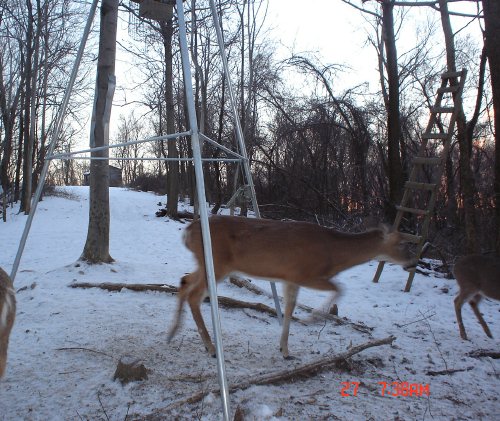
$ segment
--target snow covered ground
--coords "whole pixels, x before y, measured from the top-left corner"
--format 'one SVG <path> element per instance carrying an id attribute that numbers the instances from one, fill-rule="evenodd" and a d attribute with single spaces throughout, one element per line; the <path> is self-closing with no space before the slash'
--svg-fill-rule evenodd
<path id="1" fill-rule="evenodd" d="M 76 289 L 67 287 L 74 282 L 164 283 L 177 286 L 180 276 L 194 268 L 194 259 L 180 242 L 185 224 L 153 216 L 161 196 L 118 188 L 111 188 L 111 229 L 110 252 L 116 263 L 93 266 L 77 263 L 86 239 L 88 215 L 88 187 L 66 187 L 69 197 L 46 197 L 39 205 L 15 283 L 18 305 L 16 322 L 12 331 L 6 376 L 0 382 L 0 420 L 162 420 L 183 419 L 222 420 L 220 397 L 211 392 L 201 401 L 187 404 L 188 397 L 217 388 L 216 360 L 206 354 L 190 314 L 185 313 L 184 324 L 170 345 L 166 343 L 166 335 L 176 304 L 176 295 L 159 292 L 109 292 L 98 289 Z M 467 353 L 480 349 L 500 351 L 500 303 L 486 300 L 480 305 L 495 339 L 487 338 L 468 306 L 463 306 L 464 321 L 470 340 L 460 340 L 452 300 L 458 289 L 454 280 L 417 275 L 410 293 L 402 293 L 407 275 L 400 267 L 386 265 L 379 285 L 371 283 L 377 263 L 371 262 L 342 273 L 339 278 L 345 290 L 339 305 L 340 316 L 374 328 L 370 334 L 323 320 L 307 325 L 292 321 L 289 347 L 296 360 L 284 360 L 279 351 L 280 327 L 275 318 L 251 310 L 221 309 L 224 350 L 229 385 L 241 383 L 251 377 L 293 368 L 332 354 L 345 352 L 349 346 L 395 335 L 395 343 L 365 350 L 346 362 L 308 378 L 269 386 L 254 386 L 231 394 L 231 410 L 238 408 L 247 420 L 500 420 L 500 361 L 488 357 L 474 358 Z M 10 273 L 26 218 L 9 207 L 7 223 L 0 222 L 0 266 Z M 148 379 L 124 385 L 113 380 L 116 364 L 122 356 L 140 360 L 148 370 Z M 220 295 L 273 305 L 270 297 L 258 295 L 224 282 L 219 288 Z M 428 386 L 429 393 L 414 393 L 410 396 L 391 396 L 393 382 Z M 317 308 L 327 301 L 327 294 L 302 288 L 298 302 Z M 209 304 L 204 303 L 202 309 L 207 325 L 211 328 Z M 254 281 L 256 285 L 270 292 L 268 282 Z M 296 316 L 305 320 L 308 314 L 297 309 Z M 431 374 L 444 370 L 459 370 L 452 374 Z M 389 387 L 383 397 L 381 381 Z"/>

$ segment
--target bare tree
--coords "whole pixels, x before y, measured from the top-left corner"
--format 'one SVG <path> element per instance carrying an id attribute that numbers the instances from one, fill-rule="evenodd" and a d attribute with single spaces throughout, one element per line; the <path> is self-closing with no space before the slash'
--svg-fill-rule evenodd
<path id="1" fill-rule="evenodd" d="M 465 225 L 466 252 L 471 253 L 476 251 L 477 247 L 476 219 L 475 212 L 474 196 L 476 192 L 473 175 L 471 169 L 471 147 L 467 140 L 467 124 L 462 102 L 454 105 L 459 108 L 459 112 L 457 116 L 457 136 L 460 152 L 460 178 L 463 197 Z M 439 0 L 439 6 L 444 36 L 445 40 L 447 66 L 449 72 L 457 72 L 456 59 L 456 55 L 453 30 L 452 29 L 446 0 Z"/>
<path id="2" fill-rule="evenodd" d="M 400 149 L 401 137 L 400 96 L 400 88 L 398 64 L 398 59 L 394 26 L 394 0 L 380 0 L 382 11 L 382 38 L 384 43 L 386 55 L 386 68 L 388 84 L 388 94 L 385 102 L 387 113 L 387 123 L 388 137 L 387 141 L 388 149 L 388 167 L 389 189 L 390 206 L 389 211 L 394 215 L 395 209 L 395 205 L 400 202 L 404 183 L 403 169 L 401 161 Z"/>
<path id="3" fill-rule="evenodd" d="M 173 87 L 174 89 L 173 72 L 173 16 L 168 19 L 160 22 L 160 31 L 163 43 L 165 62 L 165 97 L 166 119 L 166 130 L 169 135 L 175 132 L 175 119 L 174 96 Z M 167 186 L 167 213 L 172 217 L 177 217 L 178 208 L 179 186 L 179 165 L 178 161 L 168 161 Z M 168 157 L 173 159 L 178 158 L 179 155 L 176 143 L 175 141 L 169 141 L 167 147 L 168 153 Z"/>
<path id="4" fill-rule="evenodd" d="M 115 83 L 115 74 L 116 39 L 118 10 L 118 0 L 103 0 L 101 7 L 100 36 L 98 61 L 97 68 L 96 95 L 94 110 L 94 120 L 91 130 L 91 147 L 101 147 L 109 145 L 109 122 Z M 90 263 L 109 263 L 113 260 L 109 253 L 109 234 L 110 222 L 109 199 L 109 164 L 107 159 L 99 160 L 93 159 L 90 166 L 90 188 L 89 221 L 87 238 L 81 258 Z M 92 152 L 92 158 L 109 158 L 109 149 L 105 149 Z"/>
<path id="5" fill-rule="evenodd" d="M 144 173 L 144 163 L 139 159 L 144 156 L 145 146 L 137 143 L 136 144 L 117 147 L 113 149 L 116 158 L 123 158 L 123 160 L 117 160 L 122 170 L 124 184 L 129 185 Z M 119 122 L 117 139 L 118 143 L 122 143 L 132 141 L 136 141 L 143 138 L 144 126 L 135 116 L 133 112 L 131 115 L 127 116 L 120 115 Z M 128 158 L 133 158 L 130 160 L 126 159 Z"/>
<path id="6" fill-rule="evenodd" d="M 395 206 L 399 203 L 402 196 L 405 178 L 403 169 L 400 145 L 403 143 L 401 126 L 400 103 L 400 85 L 394 16 L 395 0 L 375 0 L 380 6 L 380 11 L 373 11 L 360 7 L 348 0 L 342 0 L 346 3 L 367 14 L 373 16 L 382 29 L 380 44 L 376 46 L 378 50 L 380 79 L 382 92 L 387 115 L 387 153 L 386 168 L 389 186 L 389 200 L 386 211 L 389 218 L 393 219 L 396 211 Z"/>
<path id="7" fill-rule="evenodd" d="M 2 139 L 0 149 L 0 182 L 4 189 L 12 188 L 16 202 L 22 189 L 21 209 L 28 213 L 31 202 L 31 190 L 38 184 L 38 177 L 42 169 L 47 149 L 46 140 L 54 128 L 55 119 L 67 82 L 67 68 L 75 53 L 75 46 L 80 40 L 74 36 L 76 30 L 82 23 L 82 13 L 86 13 L 86 5 L 64 0 L 19 0 L 21 1 L 0 2 L 0 106 L 1 114 L 0 135 Z M 84 119 L 80 119 L 79 112 L 82 103 L 88 103 L 85 91 L 88 86 L 85 70 L 87 61 L 85 59 L 82 71 L 75 86 L 78 93 L 69 106 L 65 126 L 56 145 L 58 151 L 62 144 L 62 151 L 66 149 L 77 133 L 75 121 L 82 121 L 81 126 L 85 126 Z M 56 164 L 51 166 L 49 173 L 49 180 L 60 179 L 50 174 L 55 171 L 59 171 L 62 167 Z"/>
<path id="8" fill-rule="evenodd" d="M 486 53 L 488 58 L 493 97 L 494 119 L 495 153 L 495 177 L 494 186 L 495 204 L 496 226 L 496 247 L 497 253 L 500 253 L 500 53 L 499 49 L 500 41 L 500 2 L 495 0 L 482 0 L 485 29 L 484 33 Z"/>

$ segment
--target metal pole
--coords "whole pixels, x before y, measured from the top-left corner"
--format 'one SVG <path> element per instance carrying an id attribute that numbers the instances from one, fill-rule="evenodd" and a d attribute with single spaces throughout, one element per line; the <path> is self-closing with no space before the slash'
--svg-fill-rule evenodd
<path id="1" fill-rule="evenodd" d="M 58 137 L 61 130 L 66 110 L 81 61 L 85 47 L 98 4 L 98 0 L 94 0 L 92 4 L 84 31 L 70 77 L 59 112 L 47 154 L 48 157 L 53 154 Z M 17 273 L 21 257 L 25 247 L 26 242 L 43 188 L 47 174 L 49 165 L 51 161 L 46 158 L 41 172 L 39 182 L 32 201 L 31 209 L 26 222 L 15 259 L 10 276 L 13 282 Z"/>
<path id="2" fill-rule="evenodd" d="M 227 58 L 224 46 L 224 41 L 217 11 L 214 0 L 210 0 L 211 11 L 217 35 L 219 49 L 222 61 L 228 89 L 237 138 L 240 150 L 239 152 L 244 158 L 242 162 L 245 178 L 251 193 L 252 207 L 257 218 L 261 217 L 260 212 L 256 198 L 256 194 L 244 140 L 243 133 L 237 110 L 237 106 L 232 86 Z M 275 283 L 274 282 L 270 282 L 278 319 L 280 324 L 282 324 L 282 314 L 278 296 Z"/>
<path id="3" fill-rule="evenodd" d="M 70 160 L 95 160 L 124 161 L 167 161 L 186 162 L 193 161 L 193 158 L 176 158 L 143 157 L 139 158 L 127 157 L 77 157 L 69 155 L 62 157 L 53 158 L 51 159 Z M 237 163 L 241 162 L 241 159 L 235 158 L 202 158 L 202 162 L 226 162 Z"/>
<path id="4" fill-rule="evenodd" d="M 117 144 L 94 147 L 82 150 L 72 152 L 68 153 L 62 153 L 49 156 L 48 155 L 48 159 L 64 159 L 72 155 L 84 153 L 89 153 L 103 150 L 107 150 L 119 147 L 127 146 L 144 143 L 163 140 L 176 140 L 177 138 L 190 135 L 192 133 L 189 131 L 185 131 L 187 132 L 175 133 L 176 134 L 157 136 L 148 138 L 134 141 L 129 141 Z"/>
<path id="5" fill-rule="evenodd" d="M 196 183 L 199 205 L 200 217 L 204 250 L 204 256 L 210 301 L 215 343 L 217 361 L 218 377 L 223 410 L 223 420 L 229 421 L 229 392 L 226 374 L 221 335 L 221 329 L 217 295 L 217 289 L 213 263 L 212 246 L 208 218 L 208 213 L 205 204 L 206 202 L 199 133 L 195 108 L 193 91 L 186 32 L 186 26 L 184 18 L 183 0 L 176 0 L 179 26 L 179 37 L 181 49 L 182 65 L 184 77 L 184 83 L 190 128 L 192 132 L 192 146 L 194 162 Z"/>

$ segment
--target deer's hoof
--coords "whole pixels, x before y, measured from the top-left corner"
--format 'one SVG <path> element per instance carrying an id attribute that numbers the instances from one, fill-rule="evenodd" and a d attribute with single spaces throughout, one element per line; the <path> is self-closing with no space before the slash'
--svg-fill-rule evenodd
<path id="1" fill-rule="evenodd" d="M 212 346 L 210 347 L 206 347 L 206 350 L 212 358 L 216 358 L 216 352 L 214 347 Z"/>

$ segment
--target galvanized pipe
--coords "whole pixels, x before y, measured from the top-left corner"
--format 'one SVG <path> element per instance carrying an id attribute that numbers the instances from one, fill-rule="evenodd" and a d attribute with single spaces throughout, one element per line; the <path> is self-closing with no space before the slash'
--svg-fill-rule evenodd
<path id="1" fill-rule="evenodd" d="M 200 140 L 195 107 L 189 56 L 186 27 L 182 0 L 176 0 L 178 17 L 179 31 L 179 38 L 181 49 L 182 66 L 183 70 L 185 91 L 191 135 L 197 192 L 198 198 L 204 250 L 204 255 L 210 302 L 216 352 L 218 375 L 224 420 L 229 421 L 230 417 L 229 398 L 229 391 L 226 373 L 221 334 L 221 328 L 217 294 L 217 288 L 213 262 L 212 246 L 207 209 L 205 205 L 205 189 L 201 155 Z"/>
<path id="2" fill-rule="evenodd" d="M 139 140 L 133 141 L 129 141 L 117 144 L 100 146 L 67 153 L 63 153 L 52 155 L 50 155 L 50 159 L 63 159 L 71 155 L 79 154 L 84 153 L 89 153 L 98 151 L 111 149 L 119 147 L 124 147 L 132 145 L 151 142 L 155 141 L 166 140 L 176 140 L 177 138 L 187 136 L 191 134 L 190 130 L 185 132 L 178 133 L 167 135 L 157 136 Z"/>

